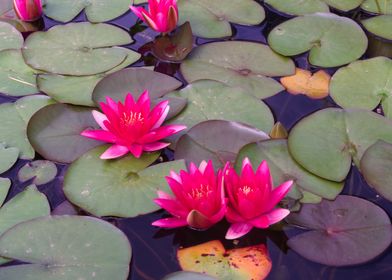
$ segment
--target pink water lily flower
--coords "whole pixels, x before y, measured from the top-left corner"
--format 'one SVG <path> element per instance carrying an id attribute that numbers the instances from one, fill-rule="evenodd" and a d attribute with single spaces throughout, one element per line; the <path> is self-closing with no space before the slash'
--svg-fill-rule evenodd
<path id="1" fill-rule="evenodd" d="M 19 19 L 23 21 L 34 21 L 40 18 L 42 14 L 42 5 L 41 0 L 13 0 L 13 3 L 15 12 Z"/>
<path id="2" fill-rule="evenodd" d="M 222 170 L 219 170 L 216 175 L 211 160 L 207 164 L 204 160 L 197 169 L 196 164 L 190 163 L 189 172 L 183 170 L 178 174 L 172 171 L 166 179 L 174 195 L 173 196 L 158 190 L 158 198 L 153 201 L 157 204 L 171 214 L 173 217 L 161 219 L 152 224 L 156 226 L 166 228 L 174 228 L 188 225 L 195 229 L 207 229 L 221 220 L 224 216 L 226 212 L 226 200 L 224 196 L 223 175 Z"/>
<path id="3" fill-rule="evenodd" d="M 167 33 L 171 31 L 176 28 L 178 20 L 178 9 L 177 5 L 176 0 L 148 0 L 149 11 L 147 11 L 142 7 L 129 6 L 130 8 L 138 17 L 149 25 L 153 29 L 159 32 L 163 33 Z"/>
<path id="4" fill-rule="evenodd" d="M 248 158 L 244 158 L 242 166 L 241 175 L 238 175 L 233 167 L 229 167 L 225 169 L 225 176 L 224 178 L 226 191 L 229 201 L 226 216 L 231 225 L 226 235 L 226 239 L 236 239 L 248 233 L 253 227 L 260 228 L 268 228 L 270 225 L 278 222 L 285 218 L 291 211 L 281 208 L 275 208 L 278 203 L 283 199 L 290 189 L 293 182 L 288 181 L 273 189 L 272 180 L 268 166 L 265 160 L 259 166 L 255 173 Z"/>
<path id="5" fill-rule="evenodd" d="M 96 121 L 103 130 L 84 130 L 81 135 L 97 140 L 114 144 L 101 155 L 101 159 L 111 159 L 123 156 L 129 152 L 139 159 L 143 151 L 151 152 L 165 148 L 170 144 L 161 141 L 162 139 L 172 135 L 186 128 L 184 125 L 171 125 L 161 126 L 167 116 L 169 110 L 168 101 L 163 101 L 158 104 L 150 111 L 150 99 L 147 89 L 139 98 L 136 103 L 131 93 L 127 94 L 124 104 L 120 102 L 117 103 L 109 97 L 106 98 L 107 103 L 101 102 L 100 105 L 103 113 L 93 110 L 93 116 Z"/>

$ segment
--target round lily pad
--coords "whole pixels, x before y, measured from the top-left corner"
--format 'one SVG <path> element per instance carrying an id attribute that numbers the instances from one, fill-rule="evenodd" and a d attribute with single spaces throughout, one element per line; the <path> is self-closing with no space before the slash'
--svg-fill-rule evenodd
<path id="1" fill-rule="evenodd" d="M 29 67 L 24 61 L 20 50 L 5 50 L 0 52 L 0 93 L 2 93 L 13 96 L 20 96 L 32 94 L 39 92 L 38 88 L 37 90 L 36 79 L 37 71 Z"/>
<path id="2" fill-rule="evenodd" d="M 378 141 L 367 150 L 364 154 L 361 160 L 360 164 L 360 168 L 363 175 L 367 183 L 372 187 L 379 193 L 388 200 L 392 201 L 392 180 L 390 171 L 392 167 L 392 144 L 382 141 Z"/>
<path id="3" fill-rule="evenodd" d="M 348 109 L 328 108 L 314 113 L 303 119 L 291 130 L 288 141 L 290 153 L 299 164 L 309 171 L 323 178 L 335 181 L 343 181 L 346 177 L 351 167 L 352 159 L 358 167 L 361 158 L 366 150 L 378 140 L 384 140 L 392 143 L 392 121 L 382 116 L 372 112 L 359 109 Z"/>
<path id="4" fill-rule="evenodd" d="M 128 52 L 121 48 L 113 46 L 130 44 L 132 40 L 129 34 L 124 29 L 107 24 L 93 24 L 86 22 L 80 22 L 55 26 L 45 32 L 35 32 L 28 37 L 22 50 L 25 61 L 33 68 L 52 73 L 68 75 L 92 75 L 108 71 L 122 63 L 127 58 Z"/>
<path id="5" fill-rule="evenodd" d="M 289 239 L 288 246 L 302 256 L 312 261 L 330 266 L 342 266 L 355 265 L 367 262 L 375 258 L 388 248 L 392 241 L 392 229 L 389 217 L 380 207 L 364 199 L 346 195 L 338 196 L 335 201 L 329 201 L 325 200 L 320 203 L 315 205 L 311 204 L 304 205 L 299 213 L 293 213 L 288 217 L 288 222 L 306 229 L 311 230 L 297 235 Z"/>
<path id="6" fill-rule="evenodd" d="M 274 51 L 286 56 L 291 56 L 300 54 L 309 51 L 309 62 L 314 65 L 324 67 L 334 67 L 346 64 L 356 60 L 364 54 L 367 48 L 368 42 L 366 35 L 360 26 L 354 21 L 345 17 L 341 17 L 331 13 L 316 13 L 316 14 L 301 16 L 284 22 L 273 29 L 268 36 L 268 40 L 269 44 Z"/>
<path id="7" fill-rule="evenodd" d="M 362 21 L 363 26 L 370 32 L 377 36 L 388 40 L 392 40 L 392 15 L 380 15 L 382 16 L 378 16 L 367 19 Z"/>
<path id="8" fill-rule="evenodd" d="M 10 24 L 9 24 L 5 22 L 0 22 L 0 39 L 1 37 L 0 51 L 8 49 L 19 49 L 22 47 L 24 39 L 20 32 Z"/>
<path id="9" fill-rule="evenodd" d="M 30 280 L 56 280 L 61 279 L 66 280 L 85 279 L 108 280 L 127 280 L 129 272 L 129 264 L 131 260 L 131 248 L 127 237 L 118 229 L 109 223 L 92 217 L 68 216 L 52 216 L 32 220 L 19 224 L 0 237 L 0 254 L 10 258 L 14 258 L 27 264 L 11 266 L 0 268 L 0 279 L 24 279 L 27 274 Z"/>
<path id="10" fill-rule="evenodd" d="M 0 174 L 5 172 L 9 170 L 15 163 L 17 161 L 19 153 L 19 149 L 17 148 L 10 147 L 6 147 L 2 144 L 0 142 Z"/>
<path id="11" fill-rule="evenodd" d="M 269 166 L 274 181 L 274 185 L 278 185 L 285 181 L 292 180 L 294 181 L 291 192 L 290 190 L 289 197 L 295 199 L 302 199 L 308 203 L 312 202 L 317 203 L 320 197 L 332 200 L 336 198 L 343 188 L 344 184 L 330 181 L 321 178 L 314 175 L 303 168 L 292 158 L 288 150 L 287 140 L 282 139 L 280 140 L 270 140 L 249 144 L 241 149 L 237 157 L 236 164 L 236 168 L 240 170 L 244 158 L 248 157 L 253 164 L 253 166 L 257 166 L 264 160 L 266 160 Z M 304 199 L 304 193 L 308 193 Z"/>
<path id="12" fill-rule="evenodd" d="M 57 173 L 57 167 L 53 162 L 45 160 L 37 160 L 25 164 L 18 172 L 18 181 L 25 182 L 29 180 L 33 179 L 32 183 L 36 185 L 42 185 L 47 183 L 51 181 L 56 177 Z"/>
<path id="13" fill-rule="evenodd" d="M 188 103 L 184 110 L 169 122 L 183 124 L 190 128 L 201 122 L 209 120 L 223 120 L 241 122 L 255 127 L 263 131 L 270 131 L 274 123 L 274 118 L 268 106 L 256 98 L 247 94 L 240 88 L 233 88 L 217 82 L 203 80 L 205 81 L 198 81 L 189 85 L 180 91 L 170 94 L 170 96 L 186 98 Z M 178 137 L 186 132 L 185 131 L 175 136 Z"/>
<path id="14" fill-rule="evenodd" d="M 189 57 L 181 64 L 181 72 L 186 80 L 190 83 L 199 80 L 207 79 L 219 81 L 229 86 L 243 88 L 246 92 L 259 98 L 265 98 L 276 94 L 284 89 L 279 83 L 270 77 L 292 75 L 295 71 L 295 67 L 292 60 L 279 55 L 274 52 L 267 46 L 259 43 L 240 41 L 229 41 L 225 42 L 216 42 L 203 45 L 193 50 Z"/>
<path id="15" fill-rule="evenodd" d="M 372 59 L 357 61 L 352 63 L 346 67 L 340 68 L 334 75 L 331 81 L 330 88 L 330 92 L 331 96 L 338 105 L 344 108 L 360 108 L 372 110 L 381 102 L 385 115 L 392 118 L 392 60 L 385 57 L 377 57 Z"/>
<path id="16" fill-rule="evenodd" d="M 202 273 L 198 273 L 185 271 L 182 271 L 178 272 L 172 273 L 164 277 L 162 280 L 216 280 L 216 278 L 214 278 L 208 275 Z"/>
<path id="17" fill-rule="evenodd" d="M 212 120 L 208 121 L 202 122 L 193 127 L 184 135 L 180 138 L 176 144 L 175 155 L 175 159 L 185 159 L 187 163 L 193 162 L 197 165 L 204 160 L 212 160 L 215 168 L 220 168 L 224 166 L 227 161 L 234 162 L 237 154 L 241 148 L 247 144 L 258 141 L 269 139 L 269 137 L 266 133 L 240 123 L 221 120 Z"/>
<path id="18" fill-rule="evenodd" d="M 46 107 L 38 111 L 30 120 L 27 130 L 27 134 L 32 145 L 37 152 L 46 159 L 57 162 L 64 163 L 68 163 L 72 162 L 87 151 L 104 143 L 81 136 L 80 133 L 86 129 L 91 128 L 99 128 L 92 115 L 92 110 L 88 108 L 63 104 L 55 104 Z"/>
<path id="19" fill-rule="evenodd" d="M 130 0 L 109 0 L 111 1 L 103 0 L 60 0 L 62 1 L 54 0 L 46 0 L 44 5 L 44 9 L 45 15 L 51 18 L 61 22 L 69 22 L 74 18 L 84 9 L 87 19 L 91 22 L 100 22 L 109 21 L 118 17 L 125 13 L 129 10 Z"/>
<path id="20" fill-rule="evenodd" d="M 371 13 L 378 14 L 392 14 L 392 0 L 366 0 L 362 3 L 361 8 L 364 10 Z"/>
<path id="21" fill-rule="evenodd" d="M 290 15 L 301 15 L 310 14 L 318 12 L 329 12 L 329 8 L 327 4 L 322 0 L 265 0 L 264 2 L 280 12 Z"/>
<path id="22" fill-rule="evenodd" d="M 259 25 L 265 18 L 265 12 L 262 6 L 255 1 L 251 0 L 232 0 L 229 2 L 225 0 L 177 0 L 180 17 L 179 18 L 179 25 L 189 21 L 191 25 L 193 33 L 195 36 L 207 38 L 218 38 L 230 36 L 232 35 L 232 30 L 229 22 L 245 25 Z"/>
<path id="23" fill-rule="evenodd" d="M 64 192 L 69 201 L 90 213 L 97 216 L 135 217 L 135 216 L 152 212 L 160 208 L 152 201 L 156 196 L 157 189 L 168 191 L 169 189 L 164 178 L 169 174 L 171 170 L 178 171 L 186 166 L 183 161 L 175 161 L 157 164 L 149 167 L 158 157 L 160 153 L 145 153 L 139 159 L 131 156 L 127 156 L 116 160 L 103 160 L 98 157 L 109 147 L 105 146 L 100 146 L 86 153 L 70 165 L 66 174 L 64 184 Z"/>

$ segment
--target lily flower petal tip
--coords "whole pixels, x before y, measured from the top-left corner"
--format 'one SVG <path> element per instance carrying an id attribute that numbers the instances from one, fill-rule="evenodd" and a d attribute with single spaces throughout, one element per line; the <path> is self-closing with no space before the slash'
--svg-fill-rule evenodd
<path id="1" fill-rule="evenodd" d="M 33 21 L 37 20 L 41 17 L 42 13 L 42 4 L 41 0 L 13 0 L 13 4 L 15 12 L 19 19 L 23 21 Z"/>

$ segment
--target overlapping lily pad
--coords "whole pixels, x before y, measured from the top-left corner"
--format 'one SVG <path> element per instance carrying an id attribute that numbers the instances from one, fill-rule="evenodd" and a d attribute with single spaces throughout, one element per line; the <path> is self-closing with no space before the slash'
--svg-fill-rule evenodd
<path id="1" fill-rule="evenodd" d="M 44 5 L 44 9 L 45 15 L 51 18 L 61 22 L 68 22 L 77 16 L 80 12 L 84 10 L 87 18 L 91 22 L 100 22 L 109 21 L 118 17 L 125 13 L 129 10 L 130 0 L 87 0 L 60 0 L 62 1 L 54 0 L 46 0 Z"/>
<path id="2" fill-rule="evenodd" d="M 355 265 L 367 262 L 375 258 L 388 248 L 392 241 L 392 229 L 389 217 L 380 207 L 366 200 L 351 196 L 338 196 L 335 201 L 329 201 L 325 200 L 319 204 L 315 205 L 309 204 L 303 206 L 300 213 L 294 213 L 289 216 L 288 221 L 310 231 L 292 237 L 288 242 L 289 247 L 309 260 L 330 266 L 340 266 Z"/>
<path id="3" fill-rule="evenodd" d="M 302 15 L 315 13 L 320 12 L 329 12 L 329 6 L 336 9 L 347 12 L 356 8 L 360 6 L 363 0 L 309 0 L 266 0 L 265 2 L 280 12 L 290 15 Z"/>
<path id="4" fill-rule="evenodd" d="M 362 3 L 361 8 L 364 10 L 371 13 L 378 14 L 392 14 L 392 0 L 366 0 Z"/>
<path id="5" fill-rule="evenodd" d="M 19 49 L 22 47 L 24 39 L 20 32 L 15 28 L 11 25 L 5 22 L 0 22 L 0 39 L 1 37 L 0 51 L 2 51 L 8 49 Z"/>
<path id="6" fill-rule="evenodd" d="M 331 96 L 337 104 L 344 108 L 362 108 L 372 110 L 377 107 L 380 101 L 384 110 L 384 114 L 390 118 L 392 118 L 392 60 L 385 57 L 378 57 L 370 59 L 353 62 L 348 66 L 340 69 L 336 72 L 331 81 L 330 90 Z"/>
<path id="7" fill-rule="evenodd" d="M 92 110 L 88 108 L 63 104 L 56 104 L 46 107 L 36 113 L 31 119 L 27 129 L 27 133 L 29 140 L 37 152 L 46 159 L 57 162 L 64 163 L 70 163 L 89 150 L 103 143 L 81 136 L 80 133 L 87 128 L 97 128 L 99 127 L 92 115 Z"/>
<path id="8" fill-rule="evenodd" d="M 240 169 L 244 158 L 248 157 L 254 166 L 258 166 L 263 160 L 266 160 L 268 164 L 276 186 L 288 180 L 293 180 L 294 183 L 292 189 L 289 194 L 290 198 L 297 200 L 301 199 L 303 203 L 319 203 L 321 198 L 334 200 L 343 189 L 344 184 L 325 180 L 310 173 L 300 166 L 291 156 L 288 150 L 287 140 L 271 140 L 250 144 L 242 148 L 237 157 L 236 164 L 236 168 Z M 307 193 L 305 198 L 303 193 Z"/>
<path id="9" fill-rule="evenodd" d="M 240 123 L 221 120 L 212 120 L 208 121 L 202 122 L 192 128 L 184 135 L 180 138 L 176 144 L 175 155 L 175 159 L 185 159 L 187 163 L 193 162 L 197 164 L 204 160 L 212 160 L 215 168 L 220 168 L 224 166 L 227 161 L 234 162 L 237 154 L 241 148 L 247 144 L 258 141 L 269 139 L 269 137 L 266 133 Z"/>
<path id="10" fill-rule="evenodd" d="M 5 172 L 8 170 L 14 165 L 18 158 L 19 153 L 19 149 L 18 148 L 10 147 L 5 147 L 1 142 L 0 144 L 0 174 Z"/>
<path id="11" fill-rule="evenodd" d="M 60 279 L 67 280 L 84 279 L 111 280 L 127 280 L 129 272 L 129 265 L 131 258 L 131 248 L 127 237 L 118 229 L 109 223 L 92 217 L 68 216 L 53 216 L 36 219 L 19 224 L 0 237 L 0 254 L 9 258 L 13 258 L 28 264 L 16 265 L 0 268 L 0 278 L 5 280 L 18 279 L 26 279 L 27 274 L 29 280 L 56 280 Z"/>
<path id="12" fill-rule="evenodd" d="M 348 109 L 328 108 L 314 113 L 300 121 L 291 131 L 288 142 L 290 153 L 297 162 L 309 171 L 321 177 L 338 182 L 345 179 L 351 167 L 352 159 L 358 167 L 361 158 L 366 150 L 378 140 L 383 140 L 392 143 L 392 121 L 384 117 L 372 112 L 358 109 Z"/>
<path id="13" fill-rule="evenodd" d="M 181 72 L 186 80 L 190 83 L 200 80 L 207 79 L 219 81 L 229 86 L 243 88 L 246 92 L 259 98 L 265 98 L 276 94 L 284 89 L 280 84 L 270 77 L 292 75 L 295 71 L 295 66 L 291 59 L 279 55 L 275 53 L 267 46 L 259 43 L 240 41 L 229 41 L 225 42 L 216 42 L 203 45 L 195 49 L 185 61 L 181 65 Z"/>
<path id="14" fill-rule="evenodd" d="M 131 217 L 152 212 L 158 210 L 159 206 L 155 205 L 152 199 L 156 197 L 156 190 L 170 191 L 164 177 L 168 175 L 171 170 L 178 171 L 185 168 L 183 161 L 173 161 L 154 165 L 148 168 L 158 157 L 160 153 L 149 153 L 143 154 L 141 158 L 137 159 L 129 155 L 116 160 L 103 160 L 98 157 L 109 147 L 103 146 L 89 151 L 74 162 L 70 166 L 65 177 L 64 186 L 64 193 L 71 202 L 92 214 L 98 216 L 108 216 Z"/>
<path id="15" fill-rule="evenodd" d="M 363 20 L 362 23 L 363 25 L 367 30 L 375 35 L 388 40 L 392 40 L 392 15 L 382 15 Z"/>
<path id="16" fill-rule="evenodd" d="M 119 65 L 127 58 L 128 52 L 123 49 L 113 46 L 130 44 L 132 40 L 131 36 L 123 29 L 107 24 L 92 24 L 85 21 L 80 23 L 70 23 L 66 25 L 59 25 L 52 28 L 45 32 L 36 32 L 27 38 L 23 50 L 23 55 L 27 64 L 34 68 L 52 73 L 68 75 L 92 75 L 105 72 Z"/>
<path id="17" fill-rule="evenodd" d="M 44 160 L 37 160 L 25 164 L 18 172 L 18 181 L 25 182 L 29 180 L 33 179 L 32 183 L 36 185 L 42 185 L 47 183 L 51 181 L 56 177 L 57 171 L 57 167 L 53 162 Z"/>
<path id="18" fill-rule="evenodd" d="M 356 60 L 364 54 L 367 48 L 368 40 L 362 28 L 354 21 L 345 17 L 341 17 L 331 13 L 316 13 L 316 14 L 301 16 L 284 22 L 273 29 L 268 36 L 268 42 L 273 50 L 285 56 L 291 56 L 300 54 L 309 51 L 309 62 L 314 65 L 324 67 L 334 67 L 346 64 Z"/>
<path id="19" fill-rule="evenodd" d="M 179 25 L 189 21 L 192 27 L 193 34 L 200 37 L 209 38 L 218 38 L 230 36 L 232 35 L 232 30 L 229 22 L 245 25 L 258 25 L 265 19 L 265 12 L 262 6 L 255 1 L 251 0 L 231 0 L 230 2 L 223 0 L 179 0 L 178 3 L 179 15 Z"/>

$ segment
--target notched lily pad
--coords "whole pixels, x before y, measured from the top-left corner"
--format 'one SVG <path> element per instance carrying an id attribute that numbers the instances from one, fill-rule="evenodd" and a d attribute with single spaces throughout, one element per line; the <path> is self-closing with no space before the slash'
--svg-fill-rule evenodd
<path id="1" fill-rule="evenodd" d="M 18 148 L 8 147 L 4 146 L 1 142 L 0 144 L 0 174 L 5 172 L 7 171 L 14 165 L 18 158 L 19 153 L 19 149 Z"/>
<path id="2" fill-rule="evenodd" d="M 288 244 L 295 252 L 308 259 L 315 262 L 330 266 L 344 266 L 361 264 L 369 261 L 381 254 L 384 250 L 388 248 L 392 241 L 392 229 L 389 217 L 380 207 L 364 199 L 351 196 L 342 195 L 337 197 L 336 201 L 329 201 L 325 200 L 318 204 L 314 205 L 310 204 L 304 205 L 299 213 L 293 213 L 288 217 L 288 222 L 310 231 L 299 234 L 289 239 Z"/>
<path id="3" fill-rule="evenodd" d="M 0 51 L 2 51 L 8 49 L 20 49 L 22 46 L 24 41 L 23 37 L 19 31 L 11 25 L 5 22 L 0 21 L 0 39 L 1 37 Z"/>
<path id="4" fill-rule="evenodd" d="M 18 172 L 18 180 L 21 182 L 25 182 L 29 180 L 33 179 L 32 183 L 36 185 L 42 185 L 50 182 L 56 177 L 57 173 L 57 167 L 53 162 L 44 160 L 37 160 L 25 164 Z"/>

